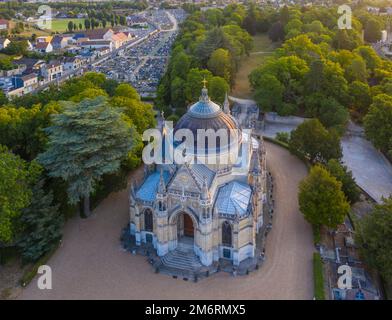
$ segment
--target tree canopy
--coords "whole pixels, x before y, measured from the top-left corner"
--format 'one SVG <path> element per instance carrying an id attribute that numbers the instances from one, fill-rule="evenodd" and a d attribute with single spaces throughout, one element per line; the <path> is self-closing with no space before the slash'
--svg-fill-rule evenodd
<path id="1" fill-rule="evenodd" d="M 300 156 L 300 157 L 309 159 L 313 163 L 319 162 L 322 163 L 326 163 L 331 159 L 340 159 L 342 156 L 342 152 L 339 137 L 335 131 L 330 132 L 316 119 L 312 119 L 304 122 L 293 131 L 291 133 L 289 144 L 289 148 L 292 153 Z"/>
<path id="2" fill-rule="evenodd" d="M 370 214 L 368 214 L 361 219 L 357 221 L 356 241 L 362 255 L 370 266 L 379 270 L 384 279 L 390 283 L 392 282 L 392 213 L 392 198 L 383 200 L 385 201 L 381 204 L 377 204 Z"/>
<path id="3" fill-rule="evenodd" d="M 321 165 L 316 165 L 311 168 L 309 175 L 300 183 L 299 190 L 299 204 L 301 212 L 304 214 L 306 220 L 314 226 L 325 226 L 332 229 L 336 229 L 337 226 L 343 222 L 349 211 L 350 207 L 342 190 L 341 191 L 342 184 L 325 169 Z"/>
<path id="4" fill-rule="evenodd" d="M 118 109 L 110 107 L 107 100 L 102 97 L 92 99 L 86 99 L 78 103 L 63 102 L 63 113 L 53 116 L 53 125 L 45 130 L 49 136 L 49 147 L 45 152 L 39 155 L 38 159 L 49 172 L 49 176 L 63 178 L 68 184 L 68 195 L 70 203 L 77 203 L 82 197 L 87 202 L 97 183 L 104 174 L 116 172 L 120 167 L 121 161 L 125 159 L 132 147 L 132 127 L 122 119 L 121 113 Z M 85 203 L 85 214 L 89 215 L 89 203 Z"/>
<path id="5" fill-rule="evenodd" d="M 18 228 L 17 220 L 21 214 L 23 209 L 30 205 L 32 195 L 31 186 L 34 184 L 39 175 L 41 170 L 39 165 L 35 162 L 28 163 L 16 155 L 15 155 L 5 147 L 0 145 L 0 229 L 0 242 L 9 243 L 13 241 Z"/>

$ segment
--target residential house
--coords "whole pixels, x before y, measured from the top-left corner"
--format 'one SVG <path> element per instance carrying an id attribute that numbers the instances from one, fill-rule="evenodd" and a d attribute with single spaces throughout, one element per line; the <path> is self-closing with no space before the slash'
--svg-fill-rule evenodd
<path id="1" fill-rule="evenodd" d="M 81 43 L 80 46 L 83 48 L 92 50 L 95 49 L 104 48 L 109 48 L 109 49 L 111 52 L 114 48 L 113 42 L 109 40 L 89 40 L 91 41 L 86 41 Z"/>
<path id="2" fill-rule="evenodd" d="M 47 42 L 45 43 L 50 43 L 52 41 L 53 37 L 54 36 L 41 36 L 36 38 L 36 43 Z"/>
<path id="3" fill-rule="evenodd" d="M 69 45 L 71 46 L 68 46 L 65 48 L 66 52 L 73 54 L 78 54 L 80 52 L 81 48 L 80 46 L 73 45 Z"/>
<path id="4" fill-rule="evenodd" d="M 5 38 L 0 38 L 0 50 L 5 48 L 12 42 L 9 39 Z"/>
<path id="5" fill-rule="evenodd" d="M 58 61 L 52 61 L 42 66 L 41 71 L 42 76 L 44 77 L 46 81 L 53 81 L 60 78 L 63 74 L 63 65 Z"/>
<path id="6" fill-rule="evenodd" d="M 79 38 L 75 40 L 74 39 L 74 44 L 78 46 L 82 45 L 80 44 L 82 43 L 91 40 L 87 37 L 81 37 Z"/>
<path id="7" fill-rule="evenodd" d="M 112 36 L 112 41 L 114 45 L 114 48 L 117 49 L 124 45 L 125 43 L 129 41 L 128 38 L 129 37 L 122 32 L 118 32 Z"/>
<path id="8" fill-rule="evenodd" d="M 16 61 L 15 59 L 13 63 L 22 66 L 20 67 L 24 66 L 25 69 L 22 72 L 26 74 L 33 73 L 40 74 L 40 71 L 42 67 L 45 63 L 45 61 L 43 60 L 31 58 L 22 58 L 17 60 Z"/>
<path id="9" fill-rule="evenodd" d="M 53 45 L 53 50 L 59 50 L 63 49 L 71 43 L 72 37 L 70 36 L 59 35 L 55 35 L 52 40 L 51 43 L 52 47 Z"/>
<path id="10" fill-rule="evenodd" d="M 0 19 L 0 30 L 8 30 L 9 26 L 9 21 L 5 19 Z"/>
<path id="11" fill-rule="evenodd" d="M 114 35 L 114 31 L 110 28 L 105 28 L 103 29 L 98 29 L 88 30 L 84 32 L 84 35 L 85 37 L 90 39 L 91 40 L 111 40 L 113 35 Z"/>
<path id="12" fill-rule="evenodd" d="M 31 73 L 26 75 L 13 77 L 12 80 L 14 88 L 17 89 L 22 88 L 22 95 L 25 94 L 29 93 L 35 90 L 38 86 L 38 78 L 37 74 L 33 73 Z M 19 90 L 14 93 L 20 94 Z"/>
<path id="13" fill-rule="evenodd" d="M 53 47 L 51 43 L 47 42 L 38 42 L 35 47 L 35 51 L 36 51 L 40 53 L 49 53 L 53 51 Z"/>
<path id="14" fill-rule="evenodd" d="M 97 49 L 96 48 L 97 54 L 97 56 L 100 57 L 104 56 L 110 53 L 110 48 L 106 47 L 102 47 Z"/>
<path id="15" fill-rule="evenodd" d="M 13 69 L 9 70 L 0 70 L 0 76 L 3 77 L 10 77 L 21 74 L 26 71 L 26 65 L 21 64 L 17 64 L 13 63 Z"/>
<path id="16" fill-rule="evenodd" d="M 69 72 L 77 70 L 81 68 L 83 63 L 82 59 L 81 59 L 78 57 L 65 57 L 63 61 L 63 68 L 64 72 Z"/>
<path id="17" fill-rule="evenodd" d="M 24 88 L 22 87 L 18 88 L 15 88 L 6 92 L 6 96 L 10 99 L 14 98 L 15 97 L 19 97 L 23 96 L 24 92 Z"/>

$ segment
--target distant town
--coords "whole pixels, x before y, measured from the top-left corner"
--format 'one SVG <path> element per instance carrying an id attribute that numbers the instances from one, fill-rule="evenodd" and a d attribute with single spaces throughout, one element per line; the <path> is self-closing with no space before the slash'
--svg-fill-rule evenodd
<path id="1" fill-rule="evenodd" d="M 89 20 L 83 20 L 85 14 L 78 14 L 76 18 L 82 20 L 86 28 L 77 26 L 69 23 L 67 18 L 61 11 L 54 14 L 56 18 L 41 16 L 37 18 L 27 18 L 28 22 L 33 22 L 38 26 L 44 22 L 47 26 L 51 23 L 56 24 L 61 20 L 68 22 L 67 32 L 41 36 L 33 36 L 31 40 L 26 40 L 27 55 L 15 58 L 8 70 L 1 70 L 0 87 L 8 98 L 18 97 L 44 89 L 51 84 L 57 84 L 72 77 L 80 75 L 87 71 L 98 71 L 104 73 L 109 78 L 129 82 L 137 89 L 142 96 L 153 97 L 160 79 L 164 72 L 170 49 L 177 34 L 177 27 L 186 17 L 186 12 L 182 9 L 163 10 L 159 9 L 152 9 L 124 17 L 123 25 L 116 25 L 108 27 L 102 27 L 102 23 L 98 23 L 98 28 L 92 28 Z M 13 42 L 4 36 L 0 41 L 0 49 L 5 49 Z M 9 30 L 10 21 L 4 19 L 0 19 L 0 30 Z"/>

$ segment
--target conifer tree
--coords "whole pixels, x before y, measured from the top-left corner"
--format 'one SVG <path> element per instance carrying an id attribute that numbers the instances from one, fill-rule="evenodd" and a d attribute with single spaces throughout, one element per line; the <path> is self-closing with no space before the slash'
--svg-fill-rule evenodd
<path id="1" fill-rule="evenodd" d="M 45 130 L 49 135 L 49 147 L 47 151 L 39 155 L 38 159 L 49 172 L 49 176 L 63 178 L 68 184 L 67 191 L 70 203 L 74 204 L 83 199 L 84 213 L 87 217 L 90 213 L 90 196 L 94 191 L 97 183 L 104 174 L 113 173 L 119 169 L 122 161 L 127 156 L 133 145 L 133 127 L 125 121 L 121 109 L 111 107 L 105 98 L 98 97 L 94 99 L 86 99 L 78 103 L 68 102 L 63 102 L 63 113 L 52 116 L 54 125 Z"/>
<path id="2" fill-rule="evenodd" d="M 52 191 L 48 193 L 43 189 L 43 179 L 36 184 L 33 189 L 33 194 L 31 203 L 29 207 L 23 210 L 21 218 L 21 222 L 24 228 L 23 230 L 23 234 L 19 242 L 19 246 L 21 249 L 23 260 L 28 261 L 35 261 L 43 255 L 52 249 L 61 238 L 64 220 L 63 216 L 58 212 L 59 205 L 53 205 L 53 195 Z"/>

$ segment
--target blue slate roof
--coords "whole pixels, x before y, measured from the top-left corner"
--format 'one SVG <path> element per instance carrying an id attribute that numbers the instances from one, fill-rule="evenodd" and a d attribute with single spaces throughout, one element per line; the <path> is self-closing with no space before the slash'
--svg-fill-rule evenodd
<path id="1" fill-rule="evenodd" d="M 198 102 L 197 102 L 190 107 L 188 113 L 196 117 L 201 118 L 206 118 L 217 115 L 217 114 L 221 112 L 221 110 L 220 106 L 210 100 L 208 96 L 208 92 L 206 88 L 202 88 L 202 94 Z"/>
<path id="2" fill-rule="evenodd" d="M 190 170 L 191 170 L 200 187 L 201 185 L 202 187 L 205 178 L 207 179 L 207 183 L 208 187 L 212 185 L 211 184 L 215 176 L 215 172 L 210 169 L 205 165 L 201 164 L 194 164 L 190 166 Z"/>
<path id="3" fill-rule="evenodd" d="M 211 101 L 206 102 L 204 101 L 199 101 L 190 107 L 189 113 L 196 116 L 201 117 L 209 117 L 209 116 L 217 114 L 221 109 L 220 109 L 219 105 L 218 105 Z"/>
<path id="4" fill-rule="evenodd" d="M 153 201 L 155 200 L 160 178 L 160 172 L 156 171 L 149 175 L 143 183 L 136 193 L 136 198 L 145 201 Z M 163 175 L 166 186 L 170 178 L 170 173 L 167 171 L 163 171 Z"/>
<path id="5" fill-rule="evenodd" d="M 243 183 L 237 181 L 233 181 L 221 187 L 218 193 L 216 204 L 217 209 L 220 214 L 229 215 L 233 215 L 233 217 L 238 214 L 240 216 L 246 215 L 251 196 L 251 188 L 247 185 Z"/>

